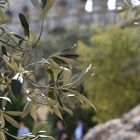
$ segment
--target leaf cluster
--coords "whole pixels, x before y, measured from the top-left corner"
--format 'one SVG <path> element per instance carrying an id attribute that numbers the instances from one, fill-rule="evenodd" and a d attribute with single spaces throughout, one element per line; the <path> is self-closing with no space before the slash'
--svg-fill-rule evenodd
<path id="1" fill-rule="evenodd" d="M 77 74 L 73 74 L 73 67 L 77 64 L 76 59 L 79 56 L 73 52 L 74 47 L 62 50 L 63 51 L 55 53 L 45 58 L 40 58 L 42 59 L 34 62 L 30 60 L 33 53 L 34 48 L 36 48 L 38 43 L 40 40 L 43 30 L 43 23 L 45 15 L 54 3 L 54 0 L 41 0 L 43 1 L 35 0 L 31 0 L 33 5 L 40 10 L 42 17 L 42 24 L 40 33 L 37 40 L 33 41 L 30 29 L 30 27 L 26 18 L 23 13 L 19 13 L 19 17 L 22 28 L 23 28 L 24 36 L 14 33 L 8 29 L 5 25 L 0 25 L 0 47 L 1 51 L 0 64 L 0 98 L 1 102 L 0 117 L 0 139 L 5 140 L 7 135 L 19 140 L 26 139 L 30 139 L 35 140 L 41 138 L 52 138 L 46 135 L 46 132 L 43 131 L 45 126 L 46 126 L 46 122 L 40 122 L 39 113 L 40 108 L 48 108 L 53 112 L 59 117 L 63 119 L 61 112 L 63 110 L 67 112 L 71 115 L 73 114 L 73 109 L 79 104 L 87 103 L 95 109 L 93 104 L 83 95 L 80 93 L 79 88 L 82 82 L 88 77 L 93 75 L 94 71 L 91 65 L 90 65 L 81 72 Z M 18 122 L 12 116 L 17 116 L 24 117 L 30 115 L 33 119 L 35 123 L 34 129 L 31 134 L 26 135 L 19 137 L 14 136 L 7 130 L 6 125 L 6 121 L 15 127 L 18 127 Z M 15 101 L 20 102 L 25 98 L 26 103 L 22 111 L 7 111 L 7 104 L 11 104 Z M 37 77 L 39 73 L 44 72 L 43 82 L 40 82 Z"/>

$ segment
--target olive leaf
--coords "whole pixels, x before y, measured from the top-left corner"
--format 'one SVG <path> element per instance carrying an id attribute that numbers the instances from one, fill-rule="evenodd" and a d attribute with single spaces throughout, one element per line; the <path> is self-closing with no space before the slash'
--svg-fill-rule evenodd
<path id="1" fill-rule="evenodd" d="M 5 121 L 3 115 L 3 113 L 0 114 L 1 126 L 4 127 L 5 127 Z"/>
<path id="2" fill-rule="evenodd" d="M 46 126 L 46 122 L 38 122 L 40 123 L 36 123 L 32 132 L 33 134 L 37 134 L 39 131 L 44 130 L 42 129 Z"/>
<path id="3" fill-rule="evenodd" d="M 22 117 L 24 117 L 28 115 L 31 111 L 33 103 L 31 100 L 30 102 L 26 102 L 28 103 L 24 106 L 23 113 Z"/>
<path id="4" fill-rule="evenodd" d="M 28 36 L 28 38 L 30 33 L 29 32 L 29 25 L 27 21 L 25 16 L 23 15 L 25 14 L 19 13 L 19 18 L 24 31 L 25 36 Z"/>
<path id="5" fill-rule="evenodd" d="M 59 105 L 57 104 L 53 106 L 53 110 L 56 115 L 61 119 L 63 120 L 63 118 L 59 108 Z"/>
<path id="6" fill-rule="evenodd" d="M 6 138 L 4 132 L 0 131 L 0 140 L 6 140 Z"/>
<path id="7" fill-rule="evenodd" d="M 53 5 L 55 1 L 56 0 L 41 0 L 41 2 L 38 0 L 31 0 L 32 4 L 39 10 L 43 13 L 44 16 Z"/>
<path id="8" fill-rule="evenodd" d="M 74 86 L 75 84 L 78 85 L 79 85 L 88 78 L 90 77 L 88 76 L 94 76 L 94 71 L 96 70 L 93 69 L 91 64 L 80 73 L 75 76 L 77 77 L 75 77 L 71 80 L 71 84 L 72 82 Z"/>
<path id="9" fill-rule="evenodd" d="M 43 7 L 44 13 L 45 15 L 48 11 L 53 5 L 55 1 L 56 0 L 46 0 L 46 4 L 44 8 Z"/>
<path id="10" fill-rule="evenodd" d="M 8 115 L 4 113 L 3 115 L 6 121 L 8 122 L 12 125 L 17 128 L 19 127 L 19 125 L 13 118 Z"/>
<path id="11" fill-rule="evenodd" d="M 32 3 L 34 7 L 35 7 L 42 12 L 42 10 L 41 6 L 39 2 L 39 0 L 31 0 Z"/>
<path id="12" fill-rule="evenodd" d="M 2 46 L 1 48 L 3 55 L 6 55 L 7 57 L 7 51 L 5 46 Z"/>
<path id="13" fill-rule="evenodd" d="M 42 0 L 42 8 L 44 9 L 47 3 L 47 0 Z"/>
<path id="14" fill-rule="evenodd" d="M 81 103 L 88 104 L 96 111 L 96 109 L 92 102 L 85 97 L 85 96 L 80 93 L 76 91 L 70 91 L 73 93 L 78 97 Z"/>
<path id="15" fill-rule="evenodd" d="M 11 103 L 11 102 L 10 98 L 6 97 L 0 97 L 0 99 L 6 100 L 7 101 Z"/>
<path id="16" fill-rule="evenodd" d="M 5 113 L 12 116 L 22 116 L 23 112 L 17 111 L 6 111 Z"/>

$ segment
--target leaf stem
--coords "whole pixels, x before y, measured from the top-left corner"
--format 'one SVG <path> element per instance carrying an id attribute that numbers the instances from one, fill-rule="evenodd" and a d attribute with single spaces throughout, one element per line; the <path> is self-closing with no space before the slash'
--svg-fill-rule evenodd
<path id="1" fill-rule="evenodd" d="M 37 44 L 40 40 L 43 32 L 44 22 L 44 18 L 45 16 L 43 14 L 42 19 L 41 28 L 40 33 L 37 40 L 32 47 L 33 48 L 35 48 Z"/>

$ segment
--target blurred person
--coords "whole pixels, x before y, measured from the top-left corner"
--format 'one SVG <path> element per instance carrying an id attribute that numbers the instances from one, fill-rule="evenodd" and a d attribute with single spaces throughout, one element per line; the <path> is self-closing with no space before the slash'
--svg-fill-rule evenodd
<path id="1" fill-rule="evenodd" d="M 74 132 L 74 140 L 82 140 L 83 137 L 86 132 L 86 127 L 82 119 L 79 119 L 79 121 L 78 119 L 76 123 L 77 125 Z"/>
<path id="2" fill-rule="evenodd" d="M 62 120 L 58 120 L 56 124 L 56 129 L 57 127 L 56 134 L 56 140 L 68 140 L 68 133 L 67 135 L 66 130 L 64 124 Z"/>
<path id="3" fill-rule="evenodd" d="M 29 133 L 30 133 L 30 131 L 28 127 L 27 127 L 23 121 L 22 120 L 19 124 L 19 128 L 17 132 L 17 136 L 20 136 L 25 135 Z"/>

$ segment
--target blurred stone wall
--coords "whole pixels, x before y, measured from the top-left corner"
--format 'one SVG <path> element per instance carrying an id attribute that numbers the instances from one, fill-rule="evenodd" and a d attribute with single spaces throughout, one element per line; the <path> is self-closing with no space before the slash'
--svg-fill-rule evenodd
<path id="1" fill-rule="evenodd" d="M 44 29 L 47 32 L 63 32 L 70 29 L 77 28 L 85 28 L 89 26 L 102 25 L 110 24 L 116 22 L 115 13 L 107 10 L 107 0 L 94 0 L 93 3 L 93 11 L 90 13 L 86 12 L 84 8 L 85 8 L 86 0 L 56 0 L 56 2 L 52 9 L 49 12 L 45 20 L 45 24 Z M 18 12 L 24 12 L 28 19 L 32 29 L 37 32 L 40 31 L 38 30 L 40 29 L 35 27 L 40 27 L 40 21 L 41 21 L 39 12 L 33 7 L 30 0 L 10 0 L 10 11 L 12 16 L 11 21 L 9 25 L 12 29 L 17 30 L 18 30 L 18 26 L 15 27 L 15 23 L 18 23 Z"/>

